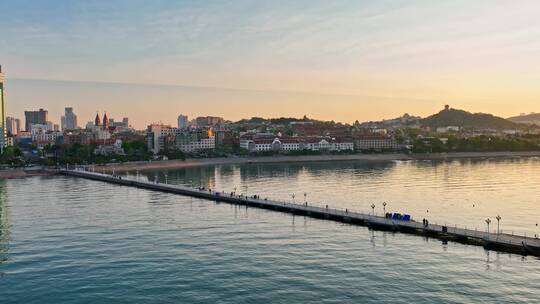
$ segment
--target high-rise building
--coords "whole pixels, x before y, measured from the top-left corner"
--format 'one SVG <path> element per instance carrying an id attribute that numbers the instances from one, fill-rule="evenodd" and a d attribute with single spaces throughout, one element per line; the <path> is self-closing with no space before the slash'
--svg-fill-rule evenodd
<path id="1" fill-rule="evenodd" d="M 26 131 L 30 131 L 33 124 L 46 125 L 48 121 L 48 111 L 43 109 L 39 109 L 39 111 L 25 111 L 25 129 Z"/>
<path id="2" fill-rule="evenodd" d="M 1 121 L 0 122 L 0 153 L 3 153 L 4 149 L 5 146 L 6 148 L 7 142 L 7 132 L 6 125 L 5 108 L 5 104 L 4 95 L 5 97 L 4 88 L 4 74 L 3 76 L 1 65 L 0 66 L 0 112 L 1 110 L 0 117 Z"/>
<path id="3" fill-rule="evenodd" d="M 188 116 L 182 114 L 178 116 L 178 128 L 181 129 L 187 128 L 189 123 L 188 122 Z"/>
<path id="4" fill-rule="evenodd" d="M 11 135 L 15 135 L 18 133 L 16 129 L 16 123 L 15 118 L 7 116 L 6 119 L 6 131 L 8 136 Z"/>
<path id="5" fill-rule="evenodd" d="M 71 107 L 66 107 L 65 110 L 65 114 L 61 119 L 61 123 L 62 131 L 69 130 L 74 130 L 78 128 L 78 120 L 77 115 L 73 112 L 73 108 Z"/>
<path id="6" fill-rule="evenodd" d="M 11 117 L 6 117 L 6 125 L 7 133 L 12 134 L 10 135 L 15 135 L 19 134 L 20 130 L 20 119 L 15 118 Z"/>

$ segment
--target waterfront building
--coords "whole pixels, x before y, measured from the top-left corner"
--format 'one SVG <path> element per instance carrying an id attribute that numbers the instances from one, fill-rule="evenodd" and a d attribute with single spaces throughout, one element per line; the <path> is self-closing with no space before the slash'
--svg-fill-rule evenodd
<path id="1" fill-rule="evenodd" d="M 359 151 L 368 150 L 382 151 L 383 150 L 399 150 L 401 147 L 395 140 L 393 137 L 376 134 L 371 135 L 367 135 L 355 137 L 354 140 L 355 149 Z"/>
<path id="2" fill-rule="evenodd" d="M 290 137 L 265 133 L 259 134 L 245 134 L 240 137 L 240 147 L 251 152 L 266 152 L 264 151 L 288 152 L 304 150 L 315 151 L 354 151 L 354 143 L 352 140 L 345 138 L 340 138 L 316 136 L 310 137 L 298 137 L 296 136 Z"/>
<path id="3" fill-rule="evenodd" d="M 200 129 L 186 130 L 184 129 L 176 135 L 175 140 L 175 148 L 183 152 L 192 152 L 204 150 L 211 150 L 215 149 L 215 137 L 213 133 L 212 129 L 204 130 L 206 129 Z"/>
<path id="4" fill-rule="evenodd" d="M 228 130 L 224 128 L 213 129 L 215 138 L 216 145 L 234 145 L 238 146 L 239 144 L 238 138 L 236 133 L 231 130 Z"/>
<path id="5" fill-rule="evenodd" d="M 1 65 L 0 66 L 0 121 L 0 153 L 3 153 L 5 147 L 7 143 L 6 144 L 7 133 L 6 124 L 5 109 L 5 105 L 4 78 L 4 74 L 3 76 Z"/>
<path id="6" fill-rule="evenodd" d="M 165 149 L 167 145 L 171 142 L 174 137 L 180 130 L 180 129 L 161 124 L 153 124 L 148 126 L 147 131 L 146 140 L 147 138 L 147 144 L 148 150 L 154 154 L 158 154 Z"/>
<path id="7" fill-rule="evenodd" d="M 125 151 L 122 147 L 122 140 L 117 140 L 112 144 L 108 144 L 98 145 L 94 151 L 94 154 L 97 155 L 109 156 L 110 155 L 125 155 Z"/>
<path id="8" fill-rule="evenodd" d="M 215 138 L 212 129 L 205 128 L 187 129 L 173 128 L 167 125 L 159 124 L 153 124 L 148 126 L 147 131 L 147 142 L 148 150 L 155 154 L 159 154 L 165 150 L 179 150 L 183 152 L 192 152 L 204 150 L 210 150 L 215 149 Z"/>
<path id="9" fill-rule="evenodd" d="M 62 131 L 78 129 L 78 119 L 77 115 L 73 112 L 73 108 L 71 107 L 66 107 L 64 116 L 61 117 L 61 127 Z"/>
<path id="10" fill-rule="evenodd" d="M 43 109 L 39 109 L 38 111 L 25 111 L 25 130 L 30 132 L 33 124 L 46 125 L 48 121 L 48 111 Z"/>
<path id="11" fill-rule="evenodd" d="M 189 122 L 188 117 L 189 116 L 183 115 L 182 114 L 178 116 L 178 128 L 180 129 L 184 129 L 188 127 L 189 126 Z"/>

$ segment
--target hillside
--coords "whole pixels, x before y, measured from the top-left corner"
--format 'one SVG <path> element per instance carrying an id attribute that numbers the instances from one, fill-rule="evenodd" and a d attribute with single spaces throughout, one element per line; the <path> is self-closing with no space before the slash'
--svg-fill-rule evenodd
<path id="1" fill-rule="evenodd" d="M 516 123 L 529 124 L 535 124 L 540 125 L 540 113 L 531 113 L 533 114 L 523 115 L 508 118 L 508 120 L 509 120 Z"/>
<path id="2" fill-rule="evenodd" d="M 433 128 L 449 126 L 457 126 L 466 128 L 485 129 L 495 129 L 497 130 L 522 128 L 523 126 L 503 118 L 494 116 L 494 115 L 482 113 L 472 113 L 462 110 L 446 107 L 445 109 L 436 114 L 430 116 L 422 120 L 422 124 L 429 126 Z"/>

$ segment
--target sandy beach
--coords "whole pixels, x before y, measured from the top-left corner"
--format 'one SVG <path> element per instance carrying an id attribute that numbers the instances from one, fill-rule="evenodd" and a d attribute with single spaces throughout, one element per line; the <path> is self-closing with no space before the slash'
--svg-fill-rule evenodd
<path id="1" fill-rule="evenodd" d="M 465 158 L 488 158 L 511 157 L 540 157 L 540 151 L 531 151 L 527 152 L 467 152 L 445 153 L 421 154 L 365 154 L 343 155 L 320 155 L 298 156 L 279 156 L 257 157 L 240 157 L 218 158 L 195 159 L 159 161 L 139 162 L 100 165 L 95 167 L 95 171 L 109 172 L 113 171 L 118 172 L 126 171 L 143 170 L 177 169 L 191 167 L 215 165 L 242 164 L 275 163 L 290 163 L 356 161 L 384 161 L 407 160 L 445 160 Z"/>

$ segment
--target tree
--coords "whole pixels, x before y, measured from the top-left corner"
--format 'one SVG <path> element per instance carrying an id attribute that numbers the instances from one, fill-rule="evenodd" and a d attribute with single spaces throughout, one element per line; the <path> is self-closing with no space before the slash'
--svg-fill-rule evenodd
<path id="1" fill-rule="evenodd" d="M 23 154 L 21 150 L 17 147 L 13 146 L 9 146 L 4 149 L 4 150 L 1 156 L 0 154 L 0 162 L 4 164 L 18 164 L 22 162 L 21 158 Z"/>

